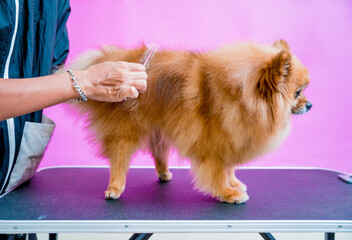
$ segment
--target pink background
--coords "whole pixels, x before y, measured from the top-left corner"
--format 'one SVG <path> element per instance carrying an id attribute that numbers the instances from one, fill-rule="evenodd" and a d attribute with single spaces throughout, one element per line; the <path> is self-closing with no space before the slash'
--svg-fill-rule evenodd
<path id="1" fill-rule="evenodd" d="M 150 0 L 146 1 L 138 0 L 71 0 L 72 12 L 68 22 L 71 49 L 69 61 L 86 49 L 107 44 L 116 44 L 132 48 L 143 41 L 147 44 L 156 43 L 167 48 L 186 48 L 204 50 L 235 41 L 251 41 L 269 44 L 282 37 L 290 44 L 292 52 L 297 55 L 310 71 L 311 83 L 305 93 L 313 104 L 312 110 L 305 115 L 292 117 L 292 131 L 289 137 L 278 150 L 247 164 L 247 166 L 283 166 L 324 167 L 352 173 L 351 89 L 352 85 L 352 3 L 348 0 L 298 0 L 287 1 L 271 0 L 267 1 L 255 0 L 220 0 L 216 1 L 204 0 Z M 96 157 L 93 149 L 86 139 L 86 134 L 82 128 L 82 122 L 71 116 L 61 104 L 45 110 L 46 114 L 56 122 L 57 126 L 53 137 L 40 167 L 59 165 L 106 165 L 107 161 Z M 149 166 L 154 164 L 150 154 L 138 151 L 133 158 L 133 165 Z M 188 161 L 180 161 L 175 150 L 171 155 L 171 165 L 188 165 Z"/>

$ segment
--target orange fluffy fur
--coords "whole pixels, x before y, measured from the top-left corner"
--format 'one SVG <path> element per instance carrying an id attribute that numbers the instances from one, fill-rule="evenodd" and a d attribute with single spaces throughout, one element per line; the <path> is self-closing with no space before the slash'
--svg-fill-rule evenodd
<path id="1" fill-rule="evenodd" d="M 101 143 L 103 156 L 110 160 L 110 181 L 105 195 L 106 199 L 117 199 L 124 191 L 131 155 L 146 141 L 153 155 L 157 174 L 161 181 L 169 181 L 173 177 L 168 168 L 168 152 L 170 143 L 174 144 L 182 156 L 190 159 L 192 171 L 195 177 L 195 186 L 203 192 L 208 193 L 222 201 L 230 203 L 241 203 L 247 200 L 246 186 L 234 176 L 235 166 L 264 154 L 280 144 L 289 131 L 291 113 L 301 113 L 308 110 L 305 106 L 308 101 L 302 93 L 295 97 L 298 88 L 303 90 L 309 82 L 308 71 L 291 52 L 286 42 L 281 39 L 270 46 L 248 43 L 240 43 L 226 46 L 213 51 L 199 53 L 188 51 L 159 51 L 155 53 L 147 69 L 148 79 L 148 90 L 137 98 L 123 103 L 107 103 L 90 100 L 86 103 L 79 103 L 79 108 L 88 115 L 89 128 L 94 132 L 95 141 Z M 70 67 L 74 70 L 81 70 L 98 63 L 108 61 L 140 62 L 147 50 L 146 46 L 130 50 L 114 47 L 108 47 L 101 50 L 85 54 Z"/>

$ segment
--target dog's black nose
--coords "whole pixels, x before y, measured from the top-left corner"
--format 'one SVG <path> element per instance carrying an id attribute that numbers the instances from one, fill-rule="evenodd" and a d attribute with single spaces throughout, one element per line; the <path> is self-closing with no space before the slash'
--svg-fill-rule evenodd
<path id="1" fill-rule="evenodd" d="M 307 110 L 310 110 L 312 107 L 312 103 L 308 102 L 306 104 Z"/>

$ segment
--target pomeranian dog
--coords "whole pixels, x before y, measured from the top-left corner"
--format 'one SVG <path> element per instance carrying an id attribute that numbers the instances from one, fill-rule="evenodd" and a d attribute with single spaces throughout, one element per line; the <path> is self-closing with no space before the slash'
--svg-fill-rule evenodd
<path id="1" fill-rule="evenodd" d="M 101 154 L 110 160 L 110 181 L 105 194 L 105 199 L 117 199 L 124 191 L 131 155 L 146 142 L 153 156 L 157 174 L 161 182 L 171 180 L 172 174 L 168 168 L 168 153 L 171 143 L 177 148 L 181 156 L 189 158 L 191 162 L 191 168 L 195 178 L 195 187 L 221 201 L 231 203 L 243 203 L 249 199 L 245 185 L 235 177 L 235 166 L 262 155 L 277 147 L 289 133 L 291 114 L 301 114 L 306 112 L 313 106 L 302 93 L 309 83 L 309 72 L 290 51 L 288 44 L 282 39 L 269 46 L 250 43 L 231 44 L 215 50 L 200 53 L 189 51 L 173 51 L 165 50 L 156 52 L 147 67 L 148 81 L 148 89 L 136 99 L 130 99 L 123 103 L 109 103 L 90 100 L 85 103 L 76 103 L 87 116 L 89 128 L 94 132 L 94 140 L 101 145 Z M 84 54 L 71 66 L 71 70 L 83 70 L 94 64 L 109 61 L 141 62 L 148 49 L 144 46 L 137 49 L 128 50 L 116 47 L 109 47 Z"/>

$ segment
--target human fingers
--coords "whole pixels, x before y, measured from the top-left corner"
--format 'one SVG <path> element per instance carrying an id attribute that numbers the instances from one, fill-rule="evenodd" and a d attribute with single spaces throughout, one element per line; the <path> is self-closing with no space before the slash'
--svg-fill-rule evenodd
<path id="1" fill-rule="evenodd" d="M 135 87 L 125 87 L 127 88 L 123 88 L 119 91 L 118 95 L 119 101 L 121 101 L 125 99 L 134 99 L 138 97 L 139 93 Z"/>
<path id="2" fill-rule="evenodd" d="M 131 71 L 138 71 L 145 72 L 146 70 L 145 66 L 142 64 L 137 63 L 125 62 L 125 65 L 123 66 L 127 67 L 125 68 Z"/>
<path id="3" fill-rule="evenodd" d="M 138 92 L 141 93 L 145 92 L 147 88 L 147 81 L 145 80 L 135 80 L 133 81 L 132 81 L 128 84 L 130 85 L 137 89 Z"/>
<path id="4" fill-rule="evenodd" d="M 137 80 L 147 80 L 148 76 L 146 72 L 138 71 L 130 71 L 129 73 L 128 71 L 128 76 L 130 79 Z"/>

